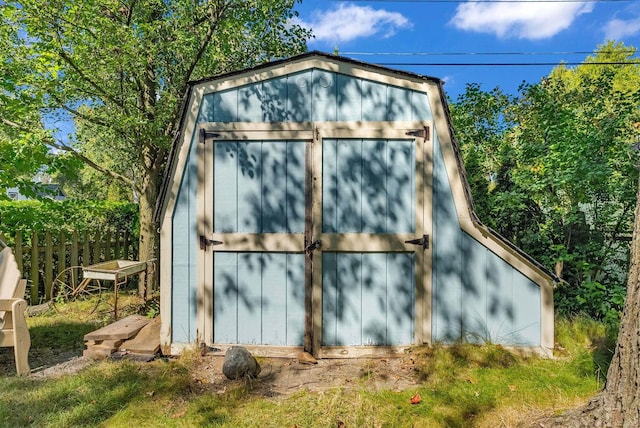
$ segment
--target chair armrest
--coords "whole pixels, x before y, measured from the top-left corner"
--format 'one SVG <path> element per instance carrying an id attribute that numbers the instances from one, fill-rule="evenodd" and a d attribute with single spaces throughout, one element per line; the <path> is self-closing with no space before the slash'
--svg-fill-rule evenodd
<path id="1" fill-rule="evenodd" d="M 0 311 L 5 311 L 14 313 L 18 314 L 22 314 L 26 311 L 27 305 L 26 300 L 19 298 L 14 298 L 12 299 L 0 299 Z"/>

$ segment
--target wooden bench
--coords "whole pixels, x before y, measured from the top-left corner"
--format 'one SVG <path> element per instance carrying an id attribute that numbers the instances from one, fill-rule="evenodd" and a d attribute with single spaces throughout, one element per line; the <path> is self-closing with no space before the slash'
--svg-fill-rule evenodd
<path id="1" fill-rule="evenodd" d="M 19 376 L 29 374 L 30 370 L 28 360 L 28 353 L 31 345 L 30 336 L 26 322 L 25 315 L 27 304 L 24 299 L 26 280 L 22 279 L 12 250 L 0 241 L 0 284 L 0 347 L 14 347 L 16 371 Z"/>

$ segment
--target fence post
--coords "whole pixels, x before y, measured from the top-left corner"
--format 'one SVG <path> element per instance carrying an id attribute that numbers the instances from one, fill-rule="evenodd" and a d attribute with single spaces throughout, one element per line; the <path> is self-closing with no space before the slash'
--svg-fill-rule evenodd
<path id="1" fill-rule="evenodd" d="M 69 265 L 70 267 L 77 266 L 78 264 L 78 255 L 79 251 L 78 244 L 78 233 L 75 229 L 72 234 L 71 250 L 70 257 Z"/>
<path id="2" fill-rule="evenodd" d="M 45 301 L 51 299 L 51 290 L 53 279 L 53 246 L 51 234 L 48 230 L 45 234 L 45 296 Z"/>
<path id="3" fill-rule="evenodd" d="M 83 232 L 83 254 L 82 265 L 84 266 L 88 266 L 92 264 L 90 258 L 89 236 L 87 231 L 85 229 Z"/>
<path id="4" fill-rule="evenodd" d="M 125 259 L 129 259 L 129 233 L 126 229 L 125 231 L 124 229 L 123 244 L 124 249 L 123 254 L 124 252 L 123 257 Z"/>
<path id="5" fill-rule="evenodd" d="M 101 250 L 100 239 L 100 235 L 99 231 L 96 231 L 94 236 L 93 255 L 93 263 L 99 263 L 101 260 Z"/>
<path id="6" fill-rule="evenodd" d="M 120 259 L 121 257 L 121 249 L 120 240 L 121 232 L 119 229 L 115 231 L 115 244 L 114 255 L 114 259 Z"/>
<path id="7" fill-rule="evenodd" d="M 104 260 L 110 260 L 112 259 L 111 254 L 111 231 L 107 230 L 105 234 L 103 239 L 104 243 Z"/>
<path id="8" fill-rule="evenodd" d="M 38 237 L 37 232 L 33 232 L 31 242 L 31 287 L 30 291 L 31 297 L 31 304 L 39 304 L 39 250 Z"/>

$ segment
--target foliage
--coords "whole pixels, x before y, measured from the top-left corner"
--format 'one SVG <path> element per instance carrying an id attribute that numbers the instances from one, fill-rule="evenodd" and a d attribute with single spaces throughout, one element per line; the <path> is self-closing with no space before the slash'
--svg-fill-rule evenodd
<path id="1" fill-rule="evenodd" d="M 50 153 L 50 147 L 71 155 L 104 175 L 121 182 L 134 192 L 139 200 L 141 258 L 150 259 L 157 249 L 157 235 L 152 216 L 171 143 L 179 131 L 181 111 L 189 81 L 250 66 L 304 51 L 309 32 L 293 22 L 295 0 L 212 0 L 195 2 L 188 0 L 160 1 L 156 0 L 126 1 L 24 0 L 3 2 L 0 42 L 6 49 L 0 51 L 3 66 L 13 80 L 2 88 L 7 97 L 2 107 L 9 110 L 11 119 L 1 122 L 9 131 L 28 134 L 36 122 L 42 134 L 29 141 L 38 147 L 33 153 Z M 41 124 L 45 117 L 48 124 L 63 123 L 70 118 L 76 126 L 70 130 L 59 129 L 48 133 Z M 24 146 L 20 141 L 10 138 L 6 141 L 18 153 Z"/>
<path id="2" fill-rule="evenodd" d="M 16 231 L 21 231 L 26 239 L 32 232 L 48 231 L 53 233 L 62 232 L 69 233 L 74 231 L 93 230 L 99 229 L 104 231 L 128 230 L 133 236 L 137 236 L 138 228 L 138 212 L 136 204 L 99 201 L 91 201 L 67 199 L 63 201 L 44 200 L 40 201 L 27 200 L 21 201 L 0 201 L 0 231 L 8 238 L 12 238 Z"/>
<path id="3" fill-rule="evenodd" d="M 482 220 L 554 271 L 563 282 L 556 290 L 556 308 L 563 315 L 582 313 L 615 324 L 620 314 L 628 265 L 628 242 L 631 232 L 638 162 L 632 146 L 640 137 L 640 67 L 634 49 L 619 43 L 607 42 L 582 64 L 573 68 L 560 65 L 538 84 L 523 84 L 519 98 L 506 97 L 499 89 L 484 93 L 477 85 L 469 85 L 452 108 L 452 116 L 467 170 L 477 212 Z M 592 65 L 609 61 L 616 65 Z"/>

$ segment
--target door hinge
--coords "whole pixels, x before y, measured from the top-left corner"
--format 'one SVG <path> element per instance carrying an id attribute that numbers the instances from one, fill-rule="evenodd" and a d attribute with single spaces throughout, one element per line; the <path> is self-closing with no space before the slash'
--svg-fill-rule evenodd
<path id="1" fill-rule="evenodd" d="M 200 144 L 204 144 L 207 138 L 216 138 L 220 136 L 220 134 L 215 133 L 211 132 L 207 132 L 204 128 L 200 128 L 198 134 L 198 141 Z"/>
<path id="2" fill-rule="evenodd" d="M 421 129 L 406 132 L 406 135 L 411 136 L 422 138 L 426 141 L 427 140 L 429 140 L 430 136 L 430 129 L 427 125 Z"/>
<path id="3" fill-rule="evenodd" d="M 421 238 L 418 238 L 405 241 L 405 243 L 414 245 L 418 245 L 422 247 L 423 251 L 429 248 L 429 235 L 424 234 Z"/>
<path id="4" fill-rule="evenodd" d="M 206 251 L 208 250 L 210 246 L 220 245 L 224 242 L 215 240 L 207 239 L 204 235 L 200 235 L 199 238 L 199 245 L 200 249 Z"/>

